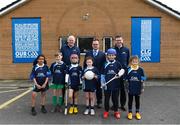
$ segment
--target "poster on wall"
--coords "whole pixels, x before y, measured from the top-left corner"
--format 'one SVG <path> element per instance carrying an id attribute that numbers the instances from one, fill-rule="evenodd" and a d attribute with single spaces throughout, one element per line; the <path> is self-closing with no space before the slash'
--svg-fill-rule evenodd
<path id="1" fill-rule="evenodd" d="M 132 55 L 138 55 L 140 59 L 141 62 L 160 62 L 160 18 L 140 18 L 134 17 L 136 18 L 132 18 L 132 37 L 131 41 L 132 41 L 131 45 L 132 49 Z"/>
<path id="2" fill-rule="evenodd" d="M 41 53 L 41 25 L 40 18 L 12 18 L 12 38 L 13 56 L 13 62 L 16 63 L 28 63 L 33 62 L 36 57 Z"/>

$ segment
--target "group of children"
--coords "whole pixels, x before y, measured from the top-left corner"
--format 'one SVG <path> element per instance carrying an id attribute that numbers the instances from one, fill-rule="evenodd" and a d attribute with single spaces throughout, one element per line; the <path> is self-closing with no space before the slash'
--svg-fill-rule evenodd
<path id="1" fill-rule="evenodd" d="M 127 81 L 127 88 L 129 101 L 128 102 L 128 113 L 127 117 L 131 120 L 133 117 L 132 113 L 132 109 L 133 97 L 135 97 L 136 105 L 136 118 L 140 120 L 141 116 L 139 112 L 140 110 L 140 94 L 144 91 L 143 86 L 144 81 L 145 77 L 143 70 L 139 65 L 139 60 L 138 56 L 132 56 L 130 59 L 130 65 L 128 69 L 125 69 L 125 73 L 121 77 L 120 72 L 123 68 L 119 62 L 115 60 L 116 56 L 116 50 L 112 48 L 107 50 L 106 62 L 103 67 L 102 71 L 98 71 L 96 67 L 93 66 L 93 57 L 86 57 L 85 61 L 87 65 L 83 70 L 79 63 L 79 58 L 76 53 L 72 53 L 70 57 L 71 64 L 68 66 L 65 65 L 62 60 L 62 53 L 55 53 L 55 62 L 51 64 L 50 70 L 49 69 L 44 55 L 39 55 L 36 59 L 33 64 L 33 68 L 31 74 L 31 78 L 34 82 L 34 85 L 32 95 L 32 107 L 31 111 L 32 115 L 36 115 L 37 113 L 35 109 L 35 101 L 37 92 L 41 92 L 41 109 L 42 113 L 47 113 L 45 106 L 45 100 L 46 92 L 49 88 L 49 86 L 53 89 L 53 98 L 52 96 L 53 107 L 52 112 L 62 111 L 63 99 L 63 89 L 68 89 L 68 94 L 69 92 L 68 99 L 70 106 L 68 112 L 70 114 L 74 114 L 78 113 L 78 93 L 81 88 L 85 93 L 86 108 L 83 115 L 95 115 L 94 105 L 95 103 L 95 95 L 98 78 L 101 80 L 101 86 L 104 91 L 104 106 L 105 110 L 103 114 L 103 118 L 108 118 L 110 106 L 109 105 L 110 97 L 112 98 L 114 114 L 115 118 L 120 119 L 120 113 L 118 110 L 118 100 L 120 85 L 120 79 L 123 79 Z M 52 77 L 52 84 L 49 85 L 48 83 L 50 77 Z M 111 79 L 112 81 L 107 84 Z M 113 78 L 116 76 L 115 80 Z"/>

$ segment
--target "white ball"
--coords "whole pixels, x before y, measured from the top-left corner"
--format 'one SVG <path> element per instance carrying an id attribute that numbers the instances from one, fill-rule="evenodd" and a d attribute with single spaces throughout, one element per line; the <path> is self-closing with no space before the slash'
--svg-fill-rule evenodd
<path id="1" fill-rule="evenodd" d="M 92 80 L 93 79 L 95 74 L 91 71 L 87 71 L 87 73 L 86 71 L 84 75 L 87 80 Z"/>

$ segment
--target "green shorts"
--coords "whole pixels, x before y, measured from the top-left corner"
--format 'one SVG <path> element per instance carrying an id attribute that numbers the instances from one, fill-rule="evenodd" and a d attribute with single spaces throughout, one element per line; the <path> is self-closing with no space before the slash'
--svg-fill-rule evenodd
<path id="1" fill-rule="evenodd" d="M 52 84 L 54 83 L 50 84 L 50 88 L 53 89 L 63 89 L 64 87 L 64 85 L 62 84 Z"/>

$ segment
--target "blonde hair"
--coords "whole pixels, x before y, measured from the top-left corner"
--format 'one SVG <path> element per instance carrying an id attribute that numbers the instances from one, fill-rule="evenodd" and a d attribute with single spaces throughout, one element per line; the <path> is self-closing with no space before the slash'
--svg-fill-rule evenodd
<path id="1" fill-rule="evenodd" d="M 60 52 L 58 52 L 53 55 L 56 57 L 60 55 L 62 56 L 62 53 Z"/>
<path id="2" fill-rule="evenodd" d="M 138 55 L 134 55 L 132 56 L 131 56 L 129 61 L 131 64 L 132 60 L 137 59 L 139 63 L 139 59 Z"/>

